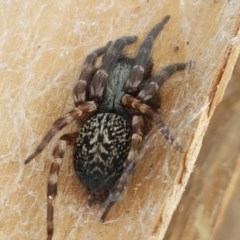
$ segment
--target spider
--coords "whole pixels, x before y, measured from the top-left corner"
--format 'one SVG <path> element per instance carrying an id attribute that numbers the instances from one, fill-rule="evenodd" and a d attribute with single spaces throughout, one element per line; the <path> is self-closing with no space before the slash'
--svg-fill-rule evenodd
<path id="1" fill-rule="evenodd" d="M 145 122 L 149 121 L 155 123 L 158 129 L 163 135 L 177 150 L 182 151 L 180 146 L 171 135 L 169 129 L 163 121 L 160 114 L 157 110 L 159 106 L 153 102 L 156 97 L 162 84 L 174 73 L 185 69 L 190 63 L 178 63 L 167 66 L 154 76 L 151 75 L 153 64 L 150 54 L 153 42 L 169 20 L 171 16 L 167 15 L 150 31 L 141 45 L 135 58 L 126 57 L 122 52 L 126 46 L 133 43 L 137 40 L 137 36 L 125 36 L 113 41 L 108 42 L 104 47 L 100 47 L 89 54 L 84 61 L 80 77 L 73 89 L 74 108 L 55 121 L 33 153 L 25 161 L 25 165 L 33 159 L 47 146 L 56 133 L 74 121 L 87 119 L 79 131 L 62 135 L 52 153 L 53 157 L 50 169 L 47 188 L 47 231 L 48 239 L 52 239 L 54 230 L 53 217 L 54 208 L 53 203 L 57 193 L 59 171 L 67 146 L 73 146 L 73 165 L 77 176 L 88 192 L 90 204 L 97 202 L 102 204 L 102 210 L 101 221 L 104 221 L 109 210 L 123 192 L 138 161 L 138 155 L 145 132 Z M 99 57 L 103 60 L 98 68 L 96 62 Z"/>

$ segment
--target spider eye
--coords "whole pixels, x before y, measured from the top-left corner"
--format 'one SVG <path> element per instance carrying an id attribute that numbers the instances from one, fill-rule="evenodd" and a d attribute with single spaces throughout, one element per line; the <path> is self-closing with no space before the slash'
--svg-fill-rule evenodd
<path id="1" fill-rule="evenodd" d="M 132 131 L 126 120 L 119 115 L 111 113 L 100 113 L 90 119 L 84 124 L 79 133 L 74 149 L 74 167 L 78 177 L 89 190 L 106 190 L 112 187 L 122 172 L 124 163 L 126 159 L 131 146 L 131 137 Z"/>

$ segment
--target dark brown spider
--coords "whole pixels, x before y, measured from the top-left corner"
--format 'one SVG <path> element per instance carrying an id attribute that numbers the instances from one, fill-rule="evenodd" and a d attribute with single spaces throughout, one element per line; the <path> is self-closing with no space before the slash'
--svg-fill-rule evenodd
<path id="1" fill-rule="evenodd" d="M 165 81 L 175 72 L 185 69 L 188 63 L 178 63 L 165 67 L 155 76 L 150 76 L 153 64 L 150 55 L 153 43 L 161 30 L 171 17 L 166 15 L 149 33 L 141 45 L 135 58 L 126 57 L 122 52 L 125 46 L 133 43 L 137 40 L 137 36 L 126 36 L 109 43 L 105 46 L 97 49 L 88 55 L 85 59 L 80 77 L 73 90 L 75 108 L 55 121 L 50 129 L 32 154 L 25 161 L 25 165 L 41 153 L 56 133 L 72 122 L 78 121 L 87 115 L 88 119 L 78 132 L 63 135 L 53 151 L 53 159 L 50 170 L 47 191 L 47 227 L 48 239 L 52 239 L 54 229 L 53 224 L 53 201 L 57 194 L 57 186 L 59 171 L 64 154 L 68 145 L 74 145 L 73 158 L 74 168 L 78 177 L 90 194 L 90 203 L 99 202 L 103 204 L 102 220 L 103 222 L 110 208 L 117 200 L 123 191 L 134 169 L 138 159 L 138 154 L 144 133 L 144 120 L 152 120 L 167 140 L 181 152 L 181 148 L 173 139 L 168 128 L 164 123 L 151 100 L 158 95 L 159 89 Z M 95 65 L 96 59 L 102 56 L 102 64 L 98 69 Z"/>

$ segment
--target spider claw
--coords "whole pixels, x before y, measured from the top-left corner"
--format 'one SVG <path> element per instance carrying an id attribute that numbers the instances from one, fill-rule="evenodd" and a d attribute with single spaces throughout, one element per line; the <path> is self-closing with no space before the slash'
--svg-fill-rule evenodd
<path id="1" fill-rule="evenodd" d="M 170 144 L 171 142 L 171 144 L 175 149 L 181 153 L 184 153 L 183 149 L 175 140 L 171 134 L 169 129 L 165 123 L 163 122 L 162 121 L 159 117 L 159 115 L 157 121 L 157 126 L 159 131 Z"/>
<path id="2" fill-rule="evenodd" d="M 100 218 L 100 220 L 103 224 L 105 220 L 108 213 L 110 209 L 114 204 L 114 201 L 110 200 L 107 199 L 104 204 L 103 208 L 104 208 Z"/>
<path id="3" fill-rule="evenodd" d="M 182 147 L 175 141 L 173 142 L 172 143 L 173 147 L 179 152 L 182 154 L 184 153 L 184 151 Z"/>
<path id="4" fill-rule="evenodd" d="M 194 68 L 196 66 L 196 62 L 197 61 L 191 60 L 187 62 L 186 65 L 187 68 Z"/>
<path id="5" fill-rule="evenodd" d="M 27 164 L 35 158 L 35 157 L 39 154 L 35 152 L 32 154 L 24 160 L 24 164 L 26 165 Z"/>

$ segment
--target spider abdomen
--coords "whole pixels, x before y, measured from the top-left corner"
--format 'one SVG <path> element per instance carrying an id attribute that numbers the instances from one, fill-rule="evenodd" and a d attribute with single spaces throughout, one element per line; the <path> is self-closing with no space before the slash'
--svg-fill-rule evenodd
<path id="1" fill-rule="evenodd" d="M 74 168 L 78 177 L 84 185 L 84 186 L 93 191 L 108 190 L 113 186 L 122 173 L 124 163 L 126 159 L 131 146 L 131 128 L 126 120 L 121 115 L 110 113 L 100 113 L 88 120 L 83 126 L 80 131 L 75 145 L 73 154 Z"/>

